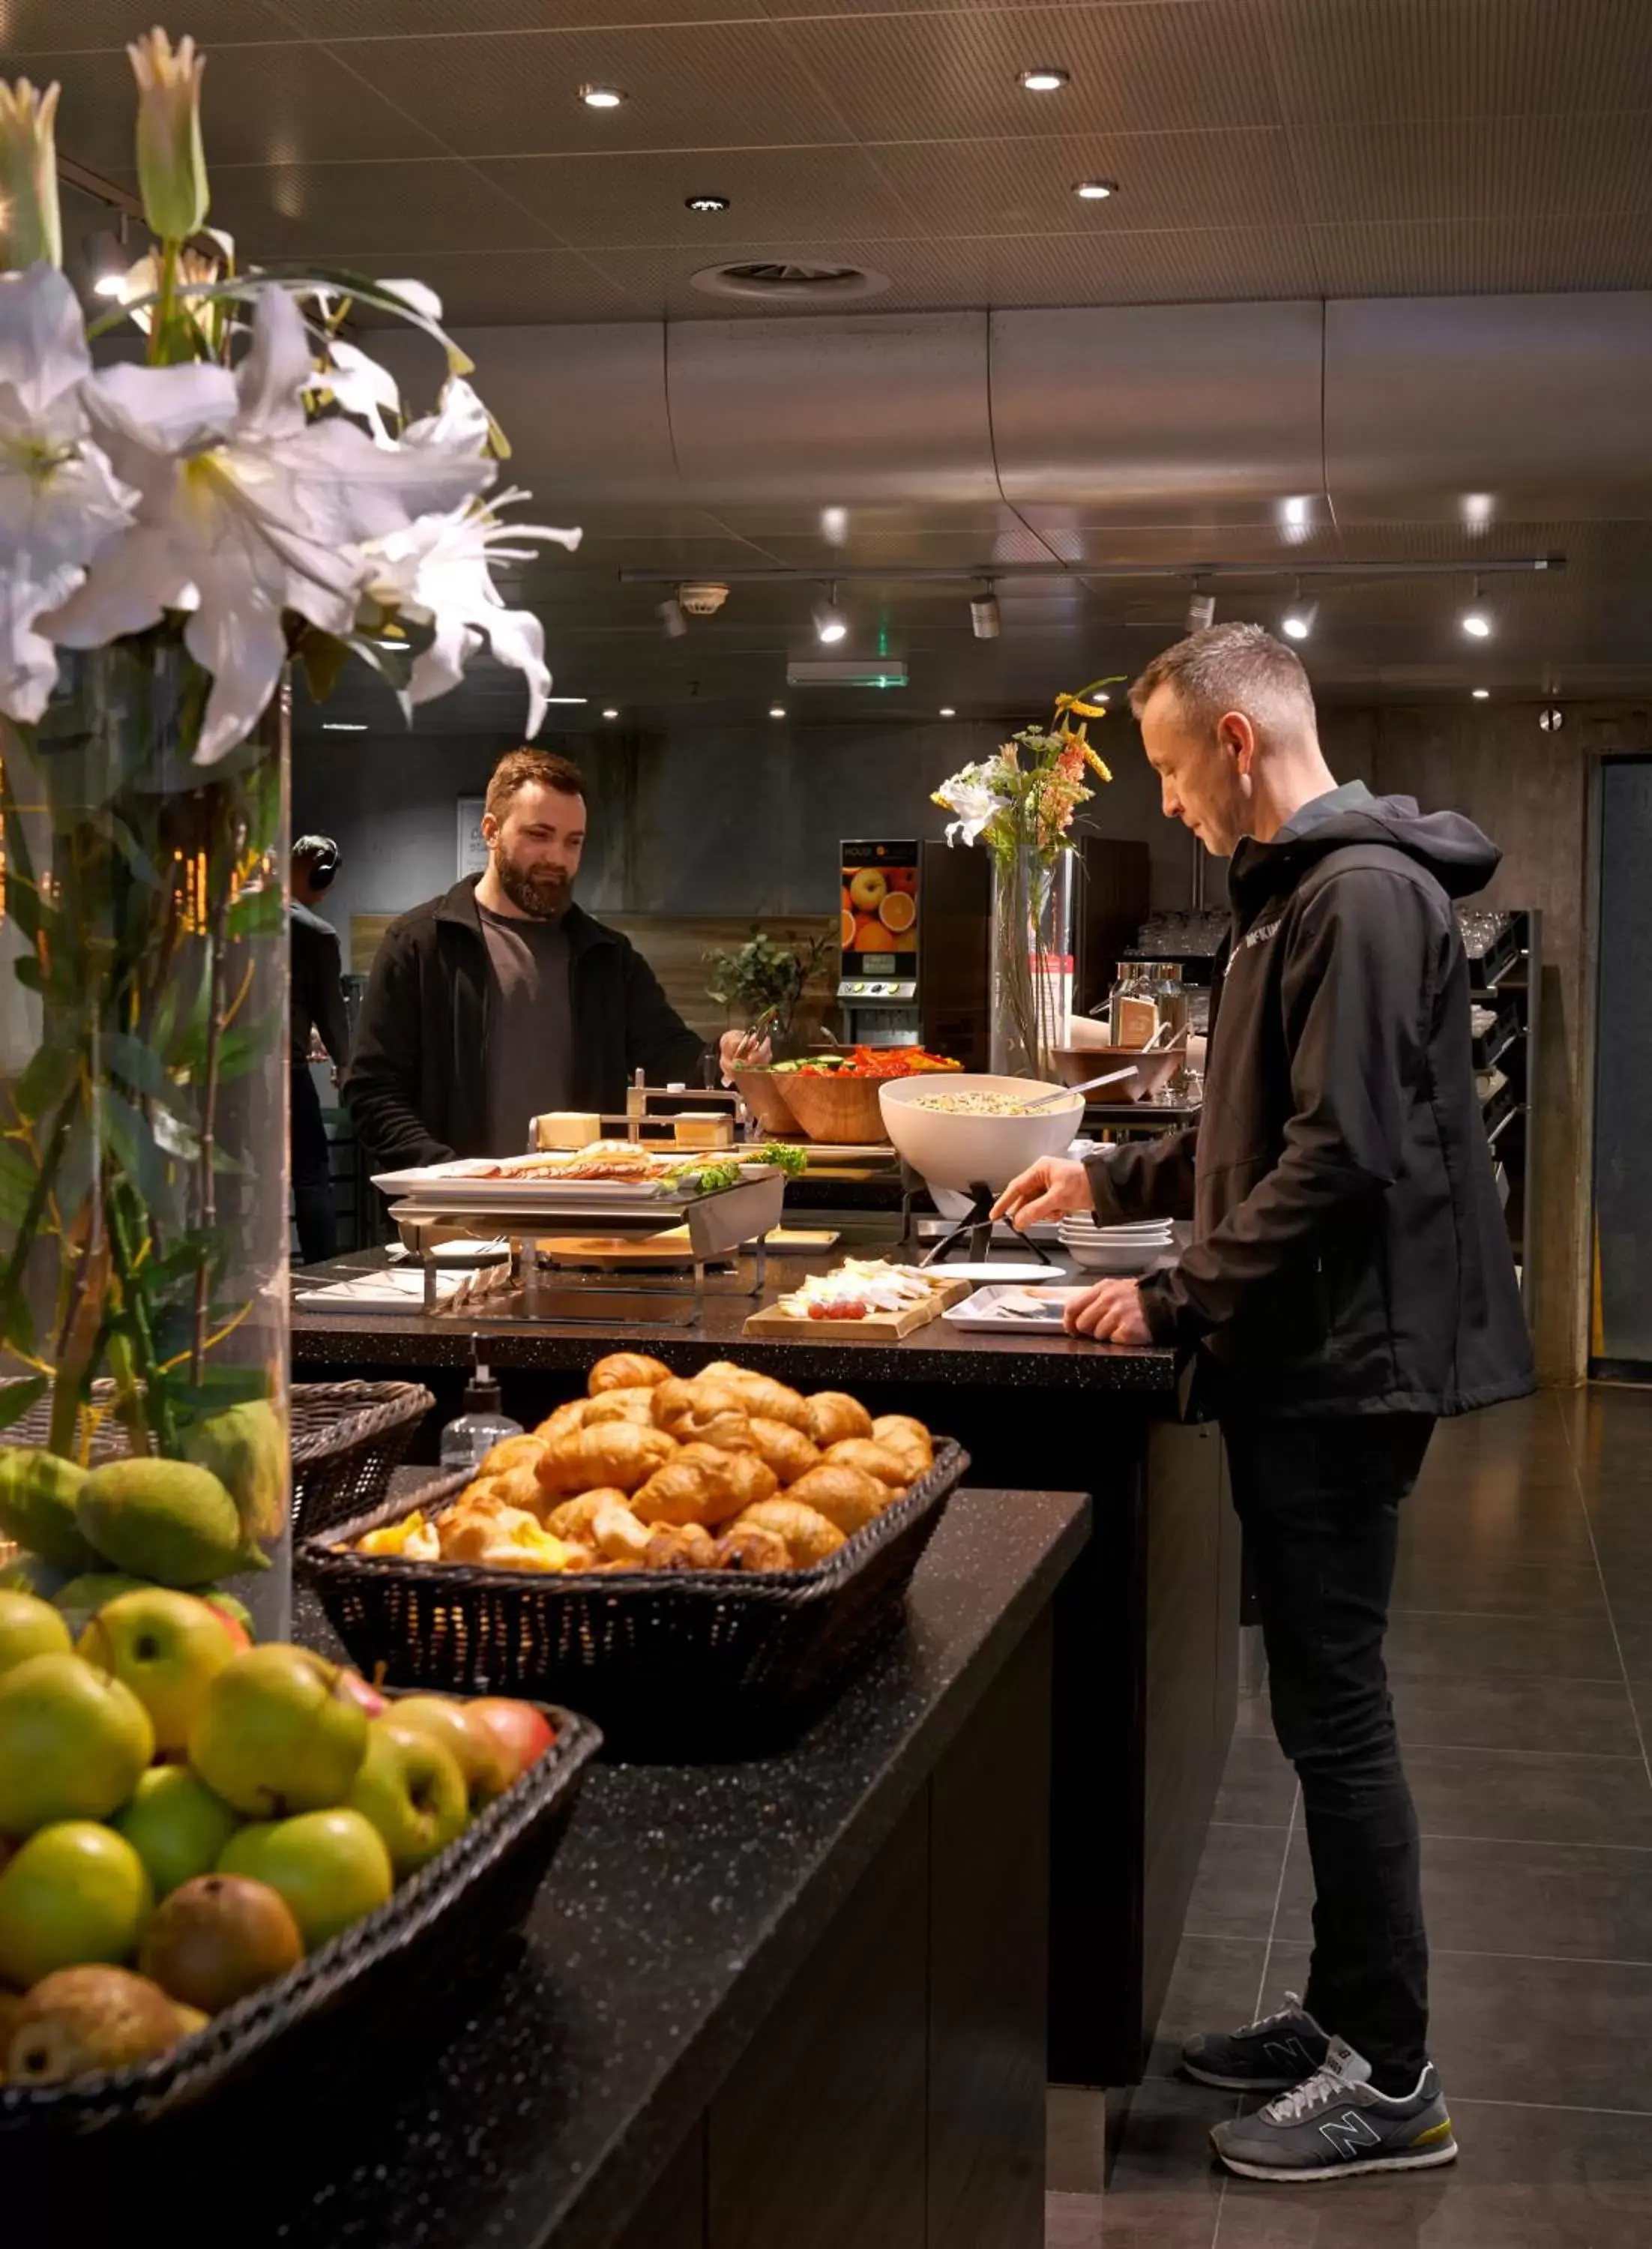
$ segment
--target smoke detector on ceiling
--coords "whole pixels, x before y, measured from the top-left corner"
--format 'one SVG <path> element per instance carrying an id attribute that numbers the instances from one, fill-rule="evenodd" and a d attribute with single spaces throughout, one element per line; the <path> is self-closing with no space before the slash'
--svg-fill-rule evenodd
<path id="1" fill-rule="evenodd" d="M 764 302 L 777 308 L 790 306 L 826 306 L 880 295 L 890 286 L 889 277 L 868 268 L 778 259 L 737 262 L 700 270 L 691 276 L 692 285 L 702 292 L 719 297 Z"/>
<path id="2" fill-rule="evenodd" d="M 710 617 L 717 613 L 728 600 L 729 588 L 725 584 L 710 581 L 696 581 L 680 585 L 677 597 L 682 609 L 687 615 L 696 617 Z"/>

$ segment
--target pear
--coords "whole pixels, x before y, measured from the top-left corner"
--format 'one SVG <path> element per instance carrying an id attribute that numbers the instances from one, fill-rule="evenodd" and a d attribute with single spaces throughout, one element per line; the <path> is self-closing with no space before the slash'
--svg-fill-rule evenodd
<path id="1" fill-rule="evenodd" d="M 79 1965 L 58 1970 L 38 1981 L 24 1998 L 6 2053 L 6 2075 L 13 2083 L 45 2085 L 95 2071 L 120 2069 L 163 2051 L 176 2042 L 184 2027 L 175 2005 L 154 1982 L 115 1965 Z"/>
<path id="2" fill-rule="evenodd" d="M 241 1568 L 267 1566 L 267 1557 L 244 1543 L 236 1503 L 220 1479 L 206 1468 L 187 1462 L 146 1458 L 114 1460 L 91 1472 L 81 1488 L 75 1512 L 80 1530 L 103 1556 L 119 1569 L 174 1588 L 189 1588 Z"/>
<path id="3" fill-rule="evenodd" d="M 95 1567 L 96 1557 L 77 1520 L 78 1500 L 86 1479 L 83 1469 L 56 1455 L 38 1448 L 13 1447 L 0 1448 L 0 1532 L 48 1562 L 75 1572 Z"/>
<path id="4" fill-rule="evenodd" d="M 139 1960 L 143 1970 L 176 2000 L 211 2015 L 287 1972 L 302 1959 L 304 1948 L 298 1926 L 285 1900 L 270 1885 L 249 1877 L 215 1872 L 188 1881 L 171 1893 L 152 1915 L 142 1938 Z"/>
<path id="5" fill-rule="evenodd" d="M 286 1432 L 282 1418 L 268 1400 L 250 1400 L 225 1409 L 190 1426 L 181 1441 L 184 1457 L 211 1470 L 228 1489 L 236 1507 L 244 1536 L 250 1540 L 276 1538 L 283 1528 L 289 1501 Z"/>

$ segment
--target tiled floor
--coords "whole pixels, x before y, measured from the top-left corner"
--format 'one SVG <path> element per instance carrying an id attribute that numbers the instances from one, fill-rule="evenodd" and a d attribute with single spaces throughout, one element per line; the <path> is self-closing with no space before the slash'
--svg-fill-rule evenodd
<path id="1" fill-rule="evenodd" d="M 1463 2153 L 1456 2167 L 1416 2177 L 1286 2190 L 1227 2177 L 1210 2164 L 1205 2132 L 1233 2101 L 1172 2075 L 1177 2043 L 1194 2028 L 1246 2020 L 1306 1980 L 1311 1884 L 1293 1777 L 1273 1747 L 1264 1701 L 1245 1701 L 1149 2076 L 1136 2095 L 1107 2193 L 1052 2192 L 1046 2249 L 1641 2249 L 1652 2241 L 1652 1392 L 1600 1389 L 1539 1398 L 1440 1428 L 1407 1515 L 1388 1655 L 1406 1756 L 1424 1837 L 1424 1889 L 1432 1947 L 1433 2041 Z M 1085 2095 L 1054 2095 L 1052 2184 L 1080 2184 L 1095 2142 Z"/>

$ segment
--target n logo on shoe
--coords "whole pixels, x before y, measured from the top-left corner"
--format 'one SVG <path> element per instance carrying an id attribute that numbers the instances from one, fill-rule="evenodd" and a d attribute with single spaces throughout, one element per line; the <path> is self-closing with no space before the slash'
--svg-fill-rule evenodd
<path id="1" fill-rule="evenodd" d="M 1338 2156 L 1344 2159 L 1351 2159 L 1366 2149 L 1381 2144 L 1381 2136 L 1356 2110 L 1350 2109 L 1323 2122 L 1319 2129 Z"/>
<path id="2" fill-rule="evenodd" d="M 1304 2080 L 1313 2073 L 1314 2064 L 1299 2039 L 1292 2036 L 1279 2039 L 1271 2039 L 1265 2044 L 1263 2051 L 1265 2058 L 1283 2072 L 1299 2068 Z"/>

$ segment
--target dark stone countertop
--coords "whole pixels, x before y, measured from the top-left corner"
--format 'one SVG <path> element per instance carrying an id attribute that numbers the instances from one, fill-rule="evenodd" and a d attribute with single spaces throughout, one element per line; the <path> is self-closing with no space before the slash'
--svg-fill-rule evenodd
<path id="1" fill-rule="evenodd" d="M 964 1491 L 955 1496 L 913 1581 L 907 1624 L 788 1752 L 740 1764 L 598 1767 L 590 1773 L 562 1849 L 534 1906 L 521 1957 L 479 1999 L 446 2052 L 387 2105 L 376 2101 L 352 2119 L 344 2159 L 305 2184 L 279 2169 L 232 2218 L 237 2240 L 320 2249 L 599 2249 L 623 2225 L 851 1888 L 1038 1614 L 1087 1536 L 1088 1503 L 1075 1493 Z M 327 1644 L 327 1627 L 309 1596 L 301 1596 L 298 1635 Z"/>
<path id="2" fill-rule="evenodd" d="M 1170 1401 L 1177 1386 L 1176 1354 L 1169 1349 L 1103 1345 L 1059 1333 L 1018 1331 L 1002 1336 L 963 1332 L 937 1319 L 895 1344 L 847 1338 L 824 1322 L 805 1324 L 797 1339 L 744 1337 L 744 1322 L 758 1300 L 730 1292 L 707 1296 L 700 1316 L 685 1326 L 656 1326 L 634 1317 L 635 1296 L 610 1318 L 488 1324 L 489 1356 L 495 1368 L 586 1372 L 594 1358 L 618 1348 L 639 1349 L 685 1372 L 737 1349 L 742 1362 L 806 1389 L 874 1383 L 1074 1391 Z M 292 1366 L 299 1379 L 345 1379 L 369 1370 L 410 1377 L 427 1368 L 458 1370 L 470 1365 L 471 1324 L 465 1318 L 390 1311 L 360 1314 L 309 1312 L 295 1303 L 292 1325 Z M 771 1303 L 808 1271 L 830 1269 L 846 1254 L 847 1245 L 826 1257 L 771 1256 L 764 1303 Z M 309 1289 L 385 1262 L 375 1251 L 305 1269 L 294 1285 Z M 1064 1265 L 1051 1270 L 1055 1283 L 1080 1279 Z"/>

